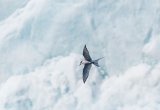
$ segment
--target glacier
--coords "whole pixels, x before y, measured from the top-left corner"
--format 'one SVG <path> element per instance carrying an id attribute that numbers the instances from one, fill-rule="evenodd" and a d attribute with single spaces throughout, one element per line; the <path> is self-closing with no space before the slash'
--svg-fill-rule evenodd
<path id="1" fill-rule="evenodd" d="M 160 51 L 160 0 L 17 0 L 1 0 L 0 3 L 0 83 L 0 110 L 98 110 L 159 110 L 160 108 Z M 105 58 L 100 62 L 101 68 L 93 67 L 85 85 L 82 80 L 82 74 L 83 66 L 79 66 L 79 62 L 83 59 L 82 52 L 85 43 L 87 46 L 93 59 L 94 59 L 104 56 Z"/>

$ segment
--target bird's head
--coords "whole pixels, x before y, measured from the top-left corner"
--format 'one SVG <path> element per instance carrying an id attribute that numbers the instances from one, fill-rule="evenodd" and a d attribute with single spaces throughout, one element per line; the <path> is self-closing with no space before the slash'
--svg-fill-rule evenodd
<path id="1" fill-rule="evenodd" d="M 81 66 L 82 62 L 82 60 L 80 63 Z"/>

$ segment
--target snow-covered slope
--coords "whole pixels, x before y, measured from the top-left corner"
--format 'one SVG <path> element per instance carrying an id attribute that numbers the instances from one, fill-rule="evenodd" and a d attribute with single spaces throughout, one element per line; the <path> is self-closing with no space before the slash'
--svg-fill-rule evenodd
<path id="1" fill-rule="evenodd" d="M 1 0 L 0 3 L 0 110 L 98 110 L 160 110 L 160 97 L 159 93 L 160 89 L 160 56 L 160 0 L 72 0 L 17 0 Z M 86 84 L 83 84 L 82 79 L 82 71 L 83 67 L 78 65 L 82 57 L 81 52 L 86 43 L 91 55 L 95 59 L 102 56 L 106 57 L 100 63 L 101 67 L 97 68 L 93 66 Z"/>

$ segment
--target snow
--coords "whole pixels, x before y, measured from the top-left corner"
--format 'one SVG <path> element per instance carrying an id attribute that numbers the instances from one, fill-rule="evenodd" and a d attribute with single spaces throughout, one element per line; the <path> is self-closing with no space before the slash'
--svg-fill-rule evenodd
<path id="1" fill-rule="evenodd" d="M 160 64 L 159 60 L 160 48 L 160 0 L 117 0 L 119 1 L 111 0 L 54 0 L 1 0 L 0 3 L 0 83 L 0 110 L 99 110 L 160 110 L 160 97 L 159 93 L 160 89 Z M 83 66 L 78 66 L 83 57 L 82 54 L 82 50 L 85 44 L 86 44 L 93 59 L 96 59 L 104 56 L 105 58 L 99 62 L 101 67 L 99 68 L 92 66 L 89 77 L 84 85 L 82 80 L 82 74 Z"/>

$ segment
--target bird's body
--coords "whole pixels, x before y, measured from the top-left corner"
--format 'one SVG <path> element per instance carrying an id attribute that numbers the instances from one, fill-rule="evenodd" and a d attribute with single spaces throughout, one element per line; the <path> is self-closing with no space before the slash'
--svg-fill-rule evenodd
<path id="1" fill-rule="evenodd" d="M 87 64 L 91 63 L 91 62 L 84 59 L 85 60 L 82 60 L 81 64 Z"/>
<path id="2" fill-rule="evenodd" d="M 99 67 L 98 61 L 103 58 L 103 57 L 96 60 L 92 60 L 92 59 L 89 54 L 89 52 L 85 44 L 83 51 L 84 60 L 83 60 L 79 63 L 81 64 L 79 65 L 84 64 L 83 73 L 83 82 L 85 83 L 89 75 L 89 72 L 91 68 L 92 64 L 93 64 L 98 67 Z"/>

